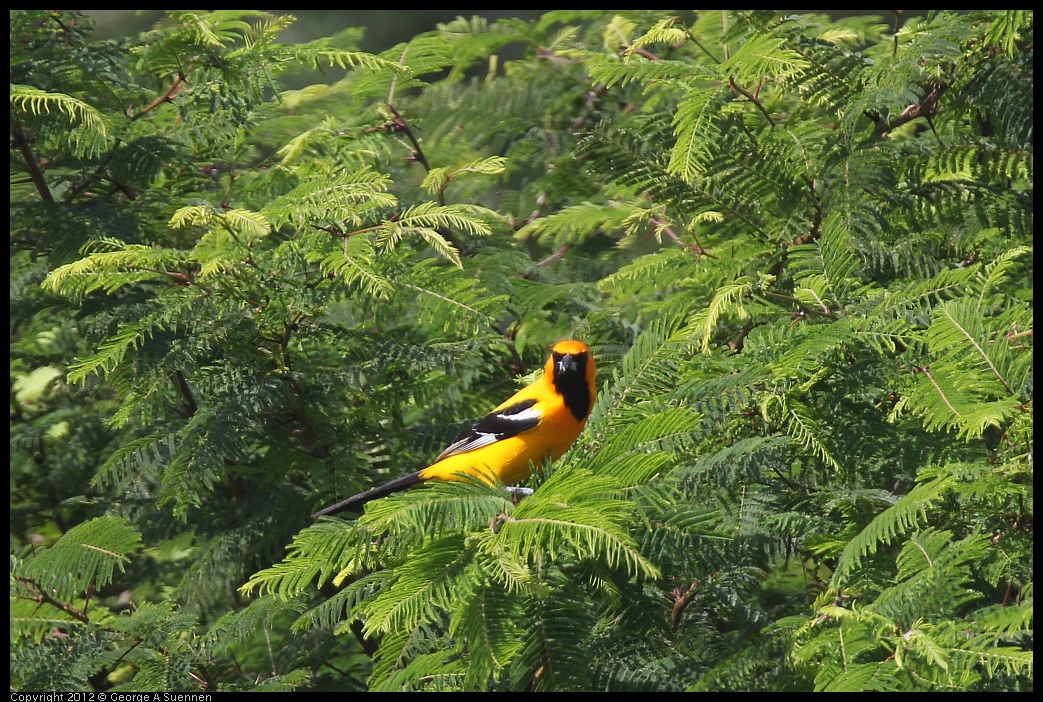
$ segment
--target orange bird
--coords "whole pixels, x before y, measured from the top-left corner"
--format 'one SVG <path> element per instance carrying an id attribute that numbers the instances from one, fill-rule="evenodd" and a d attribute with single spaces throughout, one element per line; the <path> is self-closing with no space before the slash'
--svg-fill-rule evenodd
<path id="1" fill-rule="evenodd" d="M 315 513 L 313 518 L 346 510 L 356 510 L 369 501 L 429 480 L 461 480 L 461 474 L 476 476 L 491 484 L 497 480 L 509 484 L 520 482 L 530 475 L 530 463 L 540 466 L 548 455 L 555 461 L 568 450 L 582 431 L 596 399 L 595 362 L 588 347 L 580 341 L 566 340 L 554 344 L 541 377 L 476 421 L 428 467 L 351 497 Z"/>

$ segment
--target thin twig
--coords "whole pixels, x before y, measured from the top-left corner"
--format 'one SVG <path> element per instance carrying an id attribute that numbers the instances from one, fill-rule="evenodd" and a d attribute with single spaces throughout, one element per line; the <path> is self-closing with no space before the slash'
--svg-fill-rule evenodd
<path id="1" fill-rule="evenodd" d="M 702 248 L 694 234 L 692 235 L 693 239 L 693 243 L 689 243 L 683 240 L 673 229 L 668 226 L 663 226 L 661 221 L 654 217 L 651 222 L 661 229 L 664 234 L 682 248 L 688 248 L 694 251 L 697 256 L 697 263 L 703 255 L 709 258 L 717 258 L 713 255 Z"/>
<path id="2" fill-rule="evenodd" d="M 50 595 L 34 580 L 20 576 L 15 576 L 17 581 L 21 582 L 24 586 L 32 592 L 36 601 L 40 604 L 49 604 L 66 613 L 75 619 L 83 623 L 90 623 L 87 615 L 82 611 L 66 603 L 61 602 Z"/>
<path id="3" fill-rule="evenodd" d="M 895 14 L 895 19 L 893 31 L 894 38 L 893 41 L 893 56 L 897 56 L 899 45 L 898 33 L 900 28 L 901 15 L 903 14 L 904 10 L 892 10 Z"/>
<path id="4" fill-rule="evenodd" d="M 691 41 L 711 59 L 716 63 L 721 63 L 721 59 L 712 54 L 708 49 L 704 47 L 700 41 L 692 34 L 690 30 L 686 28 L 685 31 Z"/>
<path id="5" fill-rule="evenodd" d="M 650 60 L 654 61 L 658 61 L 662 60 L 660 57 L 647 50 L 642 47 L 638 47 L 633 49 L 633 53 L 639 54 Z"/>
<path id="6" fill-rule="evenodd" d="M 430 173 L 431 167 L 424 154 L 417 139 L 404 118 L 392 104 L 387 105 L 393 116 L 391 127 L 394 131 L 399 131 L 405 134 L 413 146 L 413 158 L 423 166 Z"/>
<path id="7" fill-rule="evenodd" d="M 747 90 L 739 86 L 735 83 L 734 76 L 729 78 L 729 87 L 734 91 L 747 98 L 757 107 L 767 120 L 772 127 L 777 125 L 758 98 Z"/>

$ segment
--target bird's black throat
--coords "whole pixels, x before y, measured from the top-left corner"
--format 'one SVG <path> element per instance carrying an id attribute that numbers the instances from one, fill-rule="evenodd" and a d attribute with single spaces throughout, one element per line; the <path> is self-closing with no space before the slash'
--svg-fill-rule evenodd
<path id="1" fill-rule="evenodd" d="M 563 397 L 565 404 L 576 419 L 581 422 L 585 420 L 591 408 L 591 393 L 586 377 L 586 369 L 588 361 L 588 355 L 584 353 L 570 355 L 571 363 L 565 358 L 565 354 L 554 353 L 554 374 L 553 381 L 556 389 Z M 562 360 L 566 360 L 566 366 L 562 367 Z"/>

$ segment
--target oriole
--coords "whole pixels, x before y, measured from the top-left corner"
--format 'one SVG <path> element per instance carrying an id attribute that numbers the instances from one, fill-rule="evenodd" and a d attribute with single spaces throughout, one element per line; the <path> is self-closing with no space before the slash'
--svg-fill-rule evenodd
<path id="1" fill-rule="evenodd" d="M 462 473 L 477 476 L 492 484 L 494 477 L 507 484 L 520 482 L 530 475 L 530 462 L 539 467 L 548 455 L 555 461 L 574 443 L 584 427 L 596 397 L 595 362 L 588 347 L 580 341 L 566 340 L 554 344 L 541 377 L 476 421 L 454 442 L 444 450 L 430 466 L 339 502 L 312 515 L 316 517 L 359 507 L 366 502 L 429 480 L 459 480 Z"/>

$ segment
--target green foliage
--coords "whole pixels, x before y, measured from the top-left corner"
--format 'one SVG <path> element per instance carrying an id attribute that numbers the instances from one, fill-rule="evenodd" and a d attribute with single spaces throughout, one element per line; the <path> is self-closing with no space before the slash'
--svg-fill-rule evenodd
<path id="1" fill-rule="evenodd" d="M 548 11 L 539 21 L 458 19 L 374 55 L 357 50 L 355 31 L 294 46 L 279 41 L 292 16 L 240 11 L 171 11 L 145 35 L 95 42 L 87 17 L 72 11 L 11 11 L 11 689 L 20 691 L 707 691 L 1032 690 L 1033 13 L 1020 10 L 847 18 L 754 11 Z M 599 395 L 584 432 L 569 453 L 528 481 L 524 499 L 478 481 L 426 485 L 367 504 L 364 515 L 309 520 L 314 509 L 427 465 L 463 426 L 538 374 L 550 343 L 569 336 L 587 341 L 597 359 Z M 282 72 L 330 67 L 347 71 L 338 81 L 285 91 Z"/>

